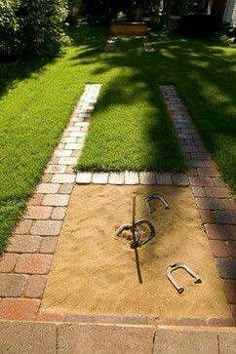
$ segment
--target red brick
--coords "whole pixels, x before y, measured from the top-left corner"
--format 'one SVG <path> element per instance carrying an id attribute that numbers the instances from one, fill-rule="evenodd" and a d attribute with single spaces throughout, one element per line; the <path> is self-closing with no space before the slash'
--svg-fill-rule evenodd
<path id="1" fill-rule="evenodd" d="M 210 318 L 206 320 L 208 326 L 213 327 L 235 327 L 235 321 L 231 318 Z"/>
<path id="2" fill-rule="evenodd" d="M 193 195 L 196 197 L 206 197 L 205 187 L 204 189 L 204 187 L 200 187 L 192 186 Z"/>
<path id="3" fill-rule="evenodd" d="M 67 206 L 69 202 L 69 196 L 65 194 L 46 194 L 44 198 L 42 203 L 43 205 L 52 206 Z"/>
<path id="4" fill-rule="evenodd" d="M 195 160 L 204 161 L 204 162 L 212 160 L 211 159 L 210 154 L 208 153 L 203 153 L 199 152 L 197 153 L 192 153 L 192 159 Z"/>
<path id="5" fill-rule="evenodd" d="M 213 212 L 210 210 L 202 210 L 204 209 L 200 210 L 200 214 L 202 221 L 205 225 L 207 223 L 211 224 L 215 222 L 215 218 Z"/>
<path id="6" fill-rule="evenodd" d="M 213 253 L 214 257 L 230 257 L 230 254 L 226 244 L 224 241 L 216 240 L 209 240 L 210 245 L 212 253 Z"/>
<path id="7" fill-rule="evenodd" d="M 197 205 L 200 209 L 217 210 L 223 210 L 225 208 L 224 204 L 221 199 L 215 198 L 196 198 L 196 201 Z"/>
<path id="8" fill-rule="evenodd" d="M 197 169 L 199 176 L 212 177 L 218 177 L 220 175 L 218 170 L 214 168 L 199 168 Z"/>
<path id="9" fill-rule="evenodd" d="M 236 257 L 236 241 L 229 241 L 228 245 L 230 252 L 230 253 L 232 257 Z"/>
<path id="10" fill-rule="evenodd" d="M 222 200 L 224 204 L 226 209 L 231 210 L 236 210 L 236 202 L 230 199 L 224 199 Z"/>
<path id="11" fill-rule="evenodd" d="M 47 276 L 43 275 L 32 275 L 30 276 L 29 276 L 27 284 L 24 292 L 24 296 L 28 298 L 42 298 L 46 284 L 47 278 Z"/>
<path id="12" fill-rule="evenodd" d="M 52 256 L 50 255 L 38 254 L 23 254 L 18 257 L 17 264 L 16 263 L 15 271 L 16 273 L 37 274 L 46 274 L 49 272 L 52 260 Z"/>
<path id="13" fill-rule="evenodd" d="M 25 219 L 37 219 L 42 220 L 49 219 L 52 212 L 52 207 L 40 206 L 29 206 L 27 209 L 26 213 L 24 216 Z"/>
<path id="14" fill-rule="evenodd" d="M 190 177 L 191 184 L 194 186 L 200 186 L 204 187 L 209 186 L 214 186 L 215 184 L 214 178 L 208 177 Z"/>
<path id="15" fill-rule="evenodd" d="M 55 236 L 59 235 L 62 223 L 61 221 L 48 220 L 46 221 L 35 221 L 32 227 L 31 232 L 32 235 L 51 236 Z"/>
<path id="16" fill-rule="evenodd" d="M 191 177 L 198 176 L 198 172 L 196 168 L 190 168 L 187 172 L 187 176 Z"/>
<path id="17" fill-rule="evenodd" d="M 231 305 L 230 307 L 232 315 L 233 318 L 236 319 L 236 305 Z"/>
<path id="18" fill-rule="evenodd" d="M 206 166 L 204 161 L 194 160 L 193 159 L 190 161 L 191 167 L 196 168 L 204 168 Z"/>
<path id="19" fill-rule="evenodd" d="M 206 192 L 208 197 L 215 198 L 229 198 L 230 196 L 230 194 L 228 189 L 223 187 L 206 187 Z"/>
<path id="20" fill-rule="evenodd" d="M 4 253 L 0 258 L 0 272 L 4 273 L 8 273 L 13 271 L 16 263 L 19 256 L 20 255 L 16 254 Z"/>
<path id="21" fill-rule="evenodd" d="M 55 252 L 58 240 L 58 238 L 56 237 L 44 237 L 40 248 L 40 253 L 53 254 Z"/>
<path id="22" fill-rule="evenodd" d="M 65 216 L 66 212 L 66 207 L 55 207 L 53 210 L 51 218 L 55 220 L 63 220 Z"/>
<path id="23" fill-rule="evenodd" d="M 23 291 L 25 285 L 27 280 L 27 276 L 20 274 L 22 275 L 14 274 L 10 274 L 4 273 L 6 274 L 0 274 L 0 297 L 19 297 L 22 295 Z"/>
<path id="24" fill-rule="evenodd" d="M 34 193 L 34 194 L 31 198 L 28 203 L 29 206 L 37 206 L 41 205 L 42 201 L 44 197 L 44 194 L 38 193 Z"/>
<path id="25" fill-rule="evenodd" d="M 65 317 L 65 315 L 57 313 L 40 312 L 39 313 L 37 317 L 37 320 L 40 321 L 63 321 Z"/>
<path id="26" fill-rule="evenodd" d="M 0 303 L 0 318 L 2 319 L 15 320 L 34 320 L 36 317 L 40 304 L 40 300 L 31 299 L 11 298 L 4 298 Z"/>
<path id="27" fill-rule="evenodd" d="M 225 295 L 227 299 L 227 301 L 231 304 L 236 304 L 236 280 L 224 280 L 223 282 L 224 292 L 225 290 Z"/>
<path id="28" fill-rule="evenodd" d="M 214 259 L 217 267 L 221 278 L 232 280 L 230 279 L 236 280 L 236 258 L 225 258 L 219 257 Z"/>
<path id="29" fill-rule="evenodd" d="M 232 211 L 221 211 L 217 210 L 219 211 L 215 211 L 215 217 L 216 223 L 221 224 L 229 224 L 236 225 L 236 212 Z"/>
<path id="30" fill-rule="evenodd" d="M 212 160 L 207 160 L 205 163 L 208 168 L 215 168 L 216 169 L 217 168 L 217 164 Z"/>
<path id="31" fill-rule="evenodd" d="M 11 237 L 9 244 L 7 248 L 7 252 L 16 253 L 34 253 L 38 251 L 41 241 L 41 237 L 34 236 L 28 235 L 13 235 L 15 236 Z"/>
<path id="32" fill-rule="evenodd" d="M 14 232 L 16 234 L 28 234 L 31 228 L 32 224 L 32 220 L 22 220 L 17 226 Z"/>
<path id="33" fill-rule="evenodd" d="M 224 182 L 221 177 L 216 177 L 212 178 L 214 179 L 215 186 L 225 188 L 227 188 L 225 183 Z"/>
<path id="34" fill-rule="evenodd" d="M 208 236 L 209 239 L 228 240 L 235 240 L 236 242 L 236 226 L 226 225 L 211 224 L 206 224 L 205 226 Z"/>

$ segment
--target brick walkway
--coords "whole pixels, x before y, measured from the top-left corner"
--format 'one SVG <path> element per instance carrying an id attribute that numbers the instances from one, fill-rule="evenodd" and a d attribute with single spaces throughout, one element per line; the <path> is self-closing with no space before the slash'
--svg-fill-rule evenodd
<path id="1" fill-rule="evenodd" d="M 234 317 L 236 317 L 236 204 L 231 196 L 230 191 L 222 180 L 216 165 L 207 151 L 184 106 L 177 94 L 174 86 L 161 86 L 161 90 L 171 118 L 174 124 L 186 158 L 191 168 L 189 169 L 188 174 L 193 193 L 206 233 L 208 237 L 217 268 L 220 276 L 224 281 L 225 294 L 230 305 Z"/>
<path id="2" fill-rule="evenodd" d="M 230 319 L 214 319 L 158 318 L 150 319 L 144 316 L 95 316 L 67 315 L 44 313 L 40 311 L 40 306 L 58 239 L 74 183 L 123 184 L 132 184 L 169 185 L 188 186 L 190 180 L 195 198 L 201 214 L 202 219 L 212 247 L 221 276 L 224 280 L 227 298 L 234 314 L 236 305 L 235 247 L 236 236 L 235 229 L 235 205 L 232 201 L 228 190 L 219 177 L 219 173 L 202 143 L 173 87 L 165 86 L 162 89 L 168 108 L 184 148 L 185 154 L 192 166 L 189 172 L 189 177 L 184 174 L 160 174 L 153 172 L 143 172 L 137 173 L 130 171 L 119 173 L 80 173 L 76 176 L 73 169 L 75 163 L 80 155 L 88 128 L 91 114 L 100 91 L 100 85 L 86 85 L 85 91 L 76 108 L 69 124 L 33 196 L 29 201 L 27 210 L 15 231 L 6 252 L 0 259 L 0 319 L 29 320 L 46 320 L 71 321 L 99 323 L 117 323 L 151 325 L 227 326 L 233 326 L 235 322 Z"/>
<path id="3" fill-rule="evenodd" d="M 70 196 L 76 177 L 73 168 L 81 152 L 89 122 L 90 114 L 93 109 L 100 91 L 100 85 L 86 85 L 85 90 L 75 110 L 71 120 L 53 156 L 46 169 L 41 181 L 36 190 L 33 196 L 29 201 L 27 210 L 14 232 L 7 250 L 0 259 L 0 319 L 35 319 L 38 314 L 43 294 L 46 284 L 47 274 L 49 273 L 54 253 L 69 201 Z"/>

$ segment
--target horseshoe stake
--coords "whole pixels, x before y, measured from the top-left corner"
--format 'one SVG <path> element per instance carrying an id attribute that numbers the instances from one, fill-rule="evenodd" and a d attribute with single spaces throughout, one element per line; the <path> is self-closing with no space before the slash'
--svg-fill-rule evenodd
<path id="1" fill-rule="evenodd" d="M 184 289 L 183 285 L 179 284 L 174 277 L 172 273 L 173 272 L 178 269 L 183 269 L 188 273 L 194 278 L 194 283 L 202 283 L 202 280 L 199 275 L 192 270 L 189 266 L 183 263 L 177 263 L 170 265 L 167 269 L 167 276 L 170 281 L 179 293 L 181 293 L 185 290 Z"/>

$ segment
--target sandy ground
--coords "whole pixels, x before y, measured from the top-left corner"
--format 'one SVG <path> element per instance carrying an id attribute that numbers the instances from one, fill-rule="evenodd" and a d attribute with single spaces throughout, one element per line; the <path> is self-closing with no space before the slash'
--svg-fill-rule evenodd
<path id="1" fill-rule="evenodd" d="M 225 299 L 221 281 L 218 276 L 206 236 L 202 228 L 198 213 L 189 188 L 169 187 L 123 186 L 104 186 L 93 185 L 89 186 L 76 186 L 73 192 L 65 222 L 61 235 L 43 300 L 42 309 L 52 312 L 88 314 L 139 314 L 161 316 L 175 316 L 201 318 L 218 317 L 230 317 L 230 312 Z M 114 233 L 118 225 L 131 222 L 132 214 L 132 196 L 137 194 L 137 217 L 150 217 L 145 210 L 143 201 L 144 197 L 153 192 L 157 192 L 166 197 L 170 205 L 170 211 L 165 211 L 160 202 L 155 203 L 158 207 L 153 219 L 157 232 L 155 240 L 142 247 L 139 251 L 143 281 L 142 286 L 138 283 L 133 251 L 129 246 L 129 242 L 115 237 Z M 192 279 L 181 270 L 175 273 L 178 280 L 185 285 L 185 292 L 180 295 L 170 283 L 165 275 L 168 265 L 176 262 L 183 262 L 189 264 L 194 270 L 200 274 L 203 280 L 203 284 L 194 284 Z"/>

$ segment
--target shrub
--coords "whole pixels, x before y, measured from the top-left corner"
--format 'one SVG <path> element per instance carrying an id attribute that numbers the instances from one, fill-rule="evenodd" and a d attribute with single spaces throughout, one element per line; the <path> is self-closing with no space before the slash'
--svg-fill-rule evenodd
<path id="1" fill-rule="evenodd" d="M 63 28 L 67 13 L 66 0 L 22 0 L 20 11 L 21 41 L 24 48 L 24 52 L 28 54 L 39 55 L 56 55 L 60 50 L 62 45 L 68 43 L 68 39 L 65 34 Z"/>
<path id="2" fill-rule="evenodd" d="M 19 20 L 17 16 L 17 12 L 19 7 L 19 0 L 0 0 L 0 57 L 10 57 L 15 56 L 18 52 L 20 47 L 19 32 L 20 28 L 19 27 Z"/>

